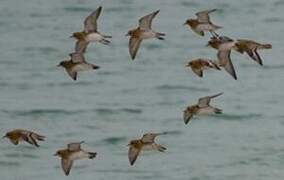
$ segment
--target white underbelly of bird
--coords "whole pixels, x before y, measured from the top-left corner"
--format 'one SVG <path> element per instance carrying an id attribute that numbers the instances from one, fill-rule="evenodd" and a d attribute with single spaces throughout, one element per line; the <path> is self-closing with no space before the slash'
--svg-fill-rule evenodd
<path id="1" fill-rule="evenodd" d="M 87 152 L 83 151 L 78 151 L 80 152 L 75 152 L 70 156 L 70 160 L 76 160 L 85 158 L 89 158 L 89 154 Z"/>
<path id="2" fill-rule="evenodd" d="M 197 113 L 198 114 L 204 115 L 209 114 L 215 112 L 213 107 L 203 107 L 205 108 L 200 108 Z"/>
<path id="3" fill-rule="evenodd" d="M 147 39 L 154 38 L 156 37 L 156 33 L 153 31 L 145 31 L 141 34 L 141 38 L 143 39 Z"/>
<path id="4" fill-rule="evenodd" d="M 214 29 L 214 26 L 208 23 L 204 23 L 206 24 L 199 24 L 197 27 L 198 30 L 203 31 L 212 31 L 216 29 L 215 27 Z"/>
<path id="5" fill-rule="evenodd" d="M 148 151 L 157 149 L 156 145 L 154 142 L 153 144 L 145 145 L 143 146 L 142 150 L 144 151 Z"/>
<path id="6" fill-rule="evenodd" d="M 76 72 L 81 71 L 86 71 L 94 69 L 93 68 L 93 66 L 89 64 L 85 63 L 81 63 L 83 64 L 79 64 L 75 66 L 75 67 L 71 70 Z"/>
<path id="7" fill-rule="evenodd" d="M 90 42 L 101 41 L 103 38 L 103 36 L 97 33 L 91 33 L 87 35 L 86 40 L 86 41 Z"/>
<path id="8" fill-rule="evenodd" d="M 229 50 L 233 48 L 235 46 L 235 42 L 234 41 L 232 42 L 228 42 L 220 44 L 220 45 L 218 49 L 218 50 L 223 51 Z"/>

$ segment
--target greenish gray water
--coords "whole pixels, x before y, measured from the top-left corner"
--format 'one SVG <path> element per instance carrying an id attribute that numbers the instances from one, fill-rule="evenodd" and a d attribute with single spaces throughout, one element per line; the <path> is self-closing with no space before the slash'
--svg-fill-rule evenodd
<path id="1" fill-rule="evenodd" d="M 0 100 L 0 134 L 15 128 L 24 128 L 39 132 L 47 136 L 46 142 L 41 143 L 41 148 L 34 148 L 24 144 L 14 146 L 6 140 L 0 141 L 0 177 L 5 180 L 66 179 L 149 179 L 231 180 L 247 179 L 252 180 L 283 179 L 284 153 L 283 72 L 284 68 L 283 57 L 284 1 L 280 0 L 223 1 L 217 0 L 206 1 L 168 0 L 110 0 L 102 1 L 80 0 L 31 0 L 27 1 L 1 0 L 0 7 L 1 58 L 0 63 Z M 233 38 L 247 38 L 262 42 L 270 42 L 273 46 L 273 50 L 261 51 L 261 55 L 264 61 L 264 67 L 259 66 L 247 57 L 232 52 L 232 58 L 239 78 L 236 82 L 225 72 L 208 71 L 202 80 L 184 67 L 189 58 L 203 57 L 216 58 L 216 50 L 204 47 L 210 36 L 200 37 L 181 25 L 189 17 L 193 17 L 196 11 L 218 7 L 219 11 L 212 14 L 212 21 L 224 27 L 220 32 Z M 83 19 L 99 5 L 103 5 L 104 9 L 99 21 L 99 29 L 107 34 L 113 34 L 112 45 L 91 44 L 85 57 L 91 62 L 98 64 L 102 68 L 96 72 L 80 73 L 78 82 L 73 82 L 62 69 L 56 67 L 57 63 L 67 57 L 74 47 L 74 40 L 69 37 L 71 33 L 81 29 Z M 128 52 L 128 39 L 124 36 L 128 29 L 137 24 L 138 18 L 157 9 L 162 10 L 154 21 L 153 28 L 167 34 L 165 41 L 151 40 L 143 42 L 136 61 L 131 61 Z M 130 168 L 127 157 L 127 144 L 130 139 L 139 138 L 143 133 L 152 131 L 170 131 L 169 135 L 160 136 L 157 141 L 169 148 L 166 153 L 144 152 L 134 166 Z M 63 175 L 58 158 L 52 156 L 57 149 L 64 147 L 67 142 L 85 140 L 84 149 L 98 151 L 98 157 L 94 160 L 76 161 L 69 177 Z M 223 109 L 224 114 L 194 118 L 190 124 L 185 126 L 182 119 L 182 112 L 187 105 L 195 103 L 198 97 L 217 93 L 224 91 L 224 95 L 216 99 L 211 103 Z"/>

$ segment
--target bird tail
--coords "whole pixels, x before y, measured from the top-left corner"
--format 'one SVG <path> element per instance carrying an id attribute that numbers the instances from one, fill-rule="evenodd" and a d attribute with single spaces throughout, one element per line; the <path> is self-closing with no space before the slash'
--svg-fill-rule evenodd
<path id="1" fill-rule="evenodd" d="M 96 157 L 97 153 L 95 152 L 88 152 L 89 156 L 89 159 L 94 159 Z"/>
<path id="2" fill-rule="evenodd" d="M 106 39 L 103 39 L 99 41 L 101 43 L 105 45 L 107 45 L 111 42 L 110 41 Z"/>
<path id="3" fill-rule="evenodd" d="M 44 141 L 45 140 L 45 136 L 40 135 L 36 134 L 36 139 L 40 141 Z"/>
<path id="4" fill-rule="evenodd" d="M 217 114 L 222 114 L 222 109 L 216 108 L 214 108 L 214 112 Z"/>
<path id="5" fill-rule="evenodd" d="M 164 40 L 164 37 L 163 36 L 167 35 L 165 33 L 161 33 L 157 32 L 156 35 L 157 39 L 162 40 Z"/>
<path id="6" fill-rule="evenodd" d="M 112 36 L 110 35 L 101 35 L 105 38 L 112 38 Z"/>
<path id="7" fill-rule="evenodd" d="M 261 45 L 261 48 L 264 49 L 271 49 L 272 47 L 272 45 L 270 44 L 265 44 Z"/>
<path id="8" fill-rule="evenodd" d="M 167 149 L 161 145 L 157 144 L 156 143 L 157 150 L 161 152 L 163 152 Z"/>
<path id="9" fill-rule="evenodd" d="M 92 64 L 93 69 L 99 69 L 100 67 L 101 66 L 93 65 Z"/>

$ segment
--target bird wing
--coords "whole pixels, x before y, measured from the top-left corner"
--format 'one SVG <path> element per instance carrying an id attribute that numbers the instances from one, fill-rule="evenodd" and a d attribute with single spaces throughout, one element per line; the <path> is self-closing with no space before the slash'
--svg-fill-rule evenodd
<path id="1" fill-rule="evenodd" d="M 198 19 L 199 22 L 204 23 L 210 23 L 210 20 L 209 13 L 216 11 L 216 9 L 210 9 L 212 10 L 207 10 L 196 13 L 196 15 Z"/>
<path id="2" fill-rule="evenodd" d="M 141 140 L 142 140 L 143 143 L 153 143 L 155 138 L 159 135 L 161 134 L 158 133 L 146 133 L 148 134 L 144 134 Z"/>
<path id="3" fill-rule="evenodd" d="M 97 32 L 97 20 L 99 17 L 102 10 L 102 6 L 101 6 L 94 11 L 85 19 L 84 24 L 84 31 L 87 32 Z"/>
<path id="4" fill-rule="evenodd" d="M 262 65 L 263 65 L 262 60 L 256 49 L 254 50 L 247 49 L 245 52 L 255 61 L 259 64 Z"/>
<path id="5" fill-rule="evenodd" d="M 237 78 L 235 70 L 231 60 L 230 57 L 231 50 L 221 50 L 223 51 L 218 51 L 217 57 L 218 57 L 221 67 L 222 65 L 228 73 L 236 80 L 237 80 Z"/>
<path id="6" fill-rule="evenodd" d="M 129 52 L 131 56 L 132 60 L 134 60 L 138 51 L 138 50 L 140 46 L 140 42 L 141 44 L 142 40 L 138 38 L 136 38 L 132 36 L 129 41 Z"/>
<path id="7" fill-rule="evenodd" d="M 139 19 L 139 26 L 141 29 L 145 29 L 147 30 L 151 29 L 152 20 L 153 20 L 155 16 L 159 13 L 159 10 L 156 11 L 152 13 L 142 17 L 142 18 Z"/>
<path id="8" fill-rule="evenodd" d="M 66 176 L 68 176 L 70 172 L 73 162 L 72 160 L 62 158 L 61 161 L 61 165 L 64 172 Z"/>
<path id="9" fill-rule="evenodd" d="M 23 131 L 21 132 L 22 134 L 22 139 L 30 144 L 35 146 L 38 147 L 39 147 L 39 146 L 36 141 L 34 137 L 32 136 L 32 132 L 28 131 Z"/>
<path id="10" fill-rule="evenodd" d="M 87 45 L 88 47 L 89 42 L 85 41 L 78 40 L 76 43 L 75 48 L 75 52 L 78 53 L 85 53 L 86 51 Z"/>
<path id="11" fill-rule="evenodd" d="M 132 146 L 129 147 L 128 155 L 129 161 L 132 166 L 135 162 L 140 152 L 140 149 L 136 148 Z"/>
<path id="12" fill-rule="evenodd" d="M 77 63 L 86 62 L 84 57 L 83 53 L 79 53 L 75 52 L 76 53 L 71 53 L 69 54 L 71 58 L 71 60 L 73 63 Z"/>
<path id="13" fill-rule="evenodd" d="M 76 151 L 81 150 L 81 144 L 85 142 L 83 141 L 80 142 L 70 143 L 67 145 L 68 150 L 71 151 Z"/>
<path id="14" fill-rule="evenodd" d="M 191 111 L 185 110 L 183 115 L 184 123 L 187 124 L 188 124 L 188 123 L 191 119 L 193 116 L 194 115 L 190 112 Z"/>
<path id="15" fill-rule="evenodd" d="M 77 72 L 76 71 L 68 70 L 66 68 L 66 71 L 68 74 L 74 81 L 77 80 Z"/>
<path id="16" fill-rule="evenodd" d="M 203 71 L 201 69 L 193 68 L 192 67 L 192 71 L 200 77 L 203 77 Z"/>
<path id="17" fill-rule="evenodd" d="M 198 106 L 201 107 L 205 107 L 209 106 L 211 99 L 219 96 L 223 94 L 224 93 L 220 93 L 210 96 L 208 96 L 200 98 L 199 98 L 198 102 Z"/>

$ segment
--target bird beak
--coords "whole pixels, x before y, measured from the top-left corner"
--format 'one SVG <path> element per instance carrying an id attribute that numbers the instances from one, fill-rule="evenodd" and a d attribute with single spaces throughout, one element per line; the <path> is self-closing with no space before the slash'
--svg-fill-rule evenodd
<path id="1" fill-rule="evenodd" d="M 62 65 L 58 64 L 57 67 L 60 67 Z"/>
<path id="2" fill-rule="evenodd" d="M 69 37 L 69 38 L 73 38 L 75 36 L 72 35 L 70 36 Z"/>
<path id="3" fill-rule="evenodd" d="M 186 21 L 183 25 L 183 26 L 187 25 L 187 23 Z"/>
<path id="4" fill-rule="evenodd" d="M 129 36 L 128 32 L 126 35 L 125 33 L 125 36 Z"/>
<path id="5" fill-rule="evenodd" d="M 7 137 L 7 136 L 6 135 L 1 138 L 3 139 Z"/>
<path id="6" fill-rule="evenodd" d="M 53 155 L 53 156 L 57 156 L 57 153 L 56 153 L 54 154 Z"/>
<path id="7" fill-rule="evenodd" d="M 186 63 L 185 67 L 189 67 L 191 65 L 187 64 Z"/>

